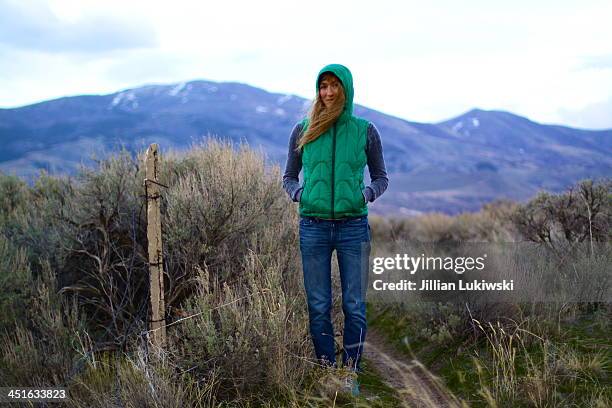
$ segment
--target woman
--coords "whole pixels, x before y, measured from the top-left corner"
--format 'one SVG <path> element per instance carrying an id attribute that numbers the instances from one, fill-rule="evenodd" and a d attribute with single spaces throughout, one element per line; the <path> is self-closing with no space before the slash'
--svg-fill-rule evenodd
<path id="1" fill-rule="evenodd" d="M 370 233 L 367 203 L 372 202 L 386 190 L 388 183 L 379 133 L 374 125 L 363 119 L 353 116 L 353 87 L 352 76 L 348 68 L 338 64 L 324 66 L 318 74 L 316 84 L 316 97 L 308 116 L 294 127 L 290 138 L 288 158 L 283 179 L 284 188 L 294 202 L 299 202 L 300 224 L 300 246 L 309 314 L 310 330 L 317 359 L 335 367 L 334 334 L 331 319 L 332 298 L 331 287 L 331 253 L 336 249 L 342 288 L 342 308 L 344 313 L 343 362 L 357 372 L 361 370 L 360 363 L 366 332 L 365 294 L 367 287 L 370 247 Z M 372 183 L 366 187 L 363 181 L 364 169 L 367 163 Z M 304 181 L 301 187 L 298 176 L 303 168 Z"/>

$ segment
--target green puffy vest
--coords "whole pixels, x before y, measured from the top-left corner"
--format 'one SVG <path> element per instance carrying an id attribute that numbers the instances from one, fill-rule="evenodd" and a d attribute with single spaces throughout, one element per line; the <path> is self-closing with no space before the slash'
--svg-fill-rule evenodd
<path id="1" fill-rule="evenodd" d="M 304 182 L 299 205 L 300 215 L 332 219 L 368 215 L 368 209 L 362 193 L 364 188 L 363 175 L 367 161 L 366 150 L 368 121 L 352 115 L 353 107 L 353 91 L 352 76 L 348 68 L 338 64 L 325 66 L 319 73 L 317 79 L 317 93 L 320 76 L 326 72 L 331 72 L 339 78 L 343 86 L 346 100 L 344 110 L 333 126 L 315 140 L 303 146 L 302 161 Z M 302 123 L 304 132 L 309 124 L 306 118 Z"/>

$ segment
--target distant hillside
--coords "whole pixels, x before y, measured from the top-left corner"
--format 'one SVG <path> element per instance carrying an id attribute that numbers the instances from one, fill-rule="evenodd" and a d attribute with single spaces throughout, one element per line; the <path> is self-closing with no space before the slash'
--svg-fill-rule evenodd
<path id="1" fill-rule="evenodd" d="M 222 136 L 236 142 L 243 140 L 265 152 L 269 160 L 284 166 L 289 134 L 293 126 L 305 114 L 309 101 L 296 96 L 270 93 L 245 84 L 195 81 L 181 84 L 145 86 L 107 95 L 91 95 L 67 97 L 13 109 L 0 109 L 0 170 L 30 178 L 43 168 L 53 173 L 74 173 L 81 162 L 88 163 L 92 151 L 101 157 L 123 145 L 133 151 L 144 148 L 151 142 L 158 142 L 163 148 L 187 149 L 191 143 L 211 134 Z M 390 182 L 389 191 L 371 207 L 372 212 L 414 214 L 424 211 L 455 213 L 477 209 L 483 204 L 501 196 L 524 201 L 541 189 L 559 191 L 583 178 L 612 176 L 612 130 L 592 131 L 536 123 L 508 112 L 473 110 L 455 118 L 435 124 L 411 122 L 356 105 L 355 114 L 374 122 L 382 135 Z"/>

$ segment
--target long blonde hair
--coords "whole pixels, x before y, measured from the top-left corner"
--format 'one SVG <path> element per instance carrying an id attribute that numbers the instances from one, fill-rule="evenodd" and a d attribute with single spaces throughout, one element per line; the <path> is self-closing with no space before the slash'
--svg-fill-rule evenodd
<path id="1" fill-rule="evenodd" d="M 330 107 L 325 107 L 321 99 L 319 90 L 317 90 L 316 97 L 309 111 L 308 118 L 308 127 L 299 140 L 297 146 L 297 150 L 301 150 L 306 144 L 315 140 L 332 126 L 342 113 L 344 109 L 345 101 L 345 92 L 341 81 L 338 96 Z M 325 74 L 321 77 L 321 81 L 327 77 L 333 74 Z"/>

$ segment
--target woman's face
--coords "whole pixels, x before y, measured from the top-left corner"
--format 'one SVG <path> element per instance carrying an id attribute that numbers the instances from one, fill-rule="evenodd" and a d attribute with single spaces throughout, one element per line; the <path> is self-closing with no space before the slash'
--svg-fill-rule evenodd
<path id="1" fill-rule="evenodd" d="M 342 90 L 342 86 L 339 80 L 335 76 L 331 75 L 324 75 L 321 80 L 319 86 L 319 96 L 321 100 L 325 107 L 331 106 Z"/>

